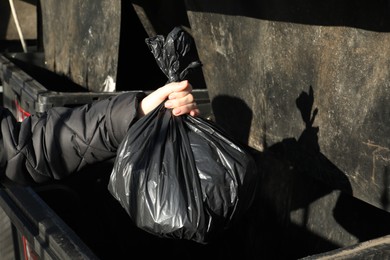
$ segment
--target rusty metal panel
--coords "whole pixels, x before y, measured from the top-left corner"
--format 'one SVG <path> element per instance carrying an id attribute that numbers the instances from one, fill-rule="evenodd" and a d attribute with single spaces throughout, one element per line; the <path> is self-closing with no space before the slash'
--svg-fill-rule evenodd
<path id="1" fill-rule="evenodd" d="M 99 0 L 89 0 L 85 1 L 77 0 L 69 0 L 59 1 L 50 0 L 41 2 L 43 41 L 46 64 L 49 70 L 68 77 L 76 83 L 91 91 L 111 91 L 115 90 L 115 83 L 117 74 L 119 41 L 120 37 L 121 7 L 121 1 Z"/>

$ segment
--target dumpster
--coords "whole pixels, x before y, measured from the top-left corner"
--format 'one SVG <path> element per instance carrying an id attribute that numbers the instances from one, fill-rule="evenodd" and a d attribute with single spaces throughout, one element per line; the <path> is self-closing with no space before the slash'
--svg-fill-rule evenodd
<path id="1" fill-rule="evenodd" d="M 37 193 L 30 188 L 10 187 L 6 188 L 2 186 L 0 188 L 0 217 L 1 221 L 0 246 L 0 259 L 99 259 L 76 234 L 37 194 Z"/>
<path id="2" fill-rule="evenodd" d="M 106 39 L 109 34 L 107 24 L 94 27 L 75 12 L 69 17 L 70 29 L 79 23 L 81 30 L 74 30 L 77 44 L 73 46 L 66 36 L 70 31 L 57 30 L 64 23 L 49 14 L 66 15 L 60 10 L 73 9 L 70 2 L 57 5 L 47 0 L 42 8 L 44 42 L 49 70 L 68 77 L 88 90 L 100 90 L 108 74 L 96 74 L 102 67 L 87 73 L 92 55 L 80 60 L 75 54 L 79 50 L 90 54 L 102 49 L 94 35 L 104 38 L 104 42 L 113 40 L 114 44 L 98 55 L 109 59 L 117 76 L 116 91 L 129 90 L 138 90 L 130 83 L 136 78 L 126 77 L 125 63 L 139 60 L 128 44 L 133 43 L 130 31 L 138 28 L 144 36 L 165 35 L 175 26 L 183 25 L 194 38 L 198 55 L 203 65 L 198 86 L 207 90 L 210 113 L 216 123 L 259 152 L 257 160 L 261 174 L 259 190 L 253 206 L 245 220 L 212 245 L 202 246 L 184 241 L 174 241 L 154 238 L 134 228 L 123 213 L 106 193 L 106 174 L 91 171 L 68 181 L 62 189 L 50 187 L 36 191 L 100 258 L 109 259 L 138 252 L 145 253 L 143 248 L 154 249 L 147 251 L 149 257 L 160 257 L 162 252 L 167 252 L 167 257 L 195 259 L 202 257 L 233 259 L 342 259 L 389 258 L 390 210 L 389 166 L 390 100 L 389 69 L 390 19 L 388 3 L 384 1 L 374 3 L 329 1 L 325 3 L 313 3 L 309 1 L 245 2 L 233 0 L 220 3 L 200 0 L 147 2 L 140 0 L 112 4 L 117 13 L 108 8 L 102 16 L 106 23 L 112 14 L 113 39 Z M 95 16 L 91 21 L 99 23 L 96 17 L 101 9 L 90 6 L 93 1 L 85 1 L 81 9 Z M 78 204 L 56 198 L 53 192 L 68 198 L 73 195 Z M 88 74 L 98 80 L 92 85 Z M 118 37 L 127 44 L 117 45 Z M 160 80 L 156 74 L 147 80 Z M 97 201 L 101 203 L 90 205 L 86 201 Z M 137 62 L 142 70 L 149 67 Z M 108 244 L 102 237 L 112 237 Z M 108 1 L 99 1 L 101 7 Z M 87 186 L 95 192 L 85 191 Z"/>
<path id="3" fill-rule="evenodd" d="M 292 161 L 287 151 L 297 151 L 298 142 L 292 139 L 262 155 L 259 159 L 268 163 L 262 167 L 263 171 L 272 166 L 273 174 L 272 178 L 266 176 L 260 180 L 264 183 L 262 189 L 256 200 L 255 206 L 242 223 L 231 230 L 215 243 L 205 246 L 185 241 L 178 241 L 157 238 L 135 228 L 125 212 L 108 192 L 107 187 L 111 164 L 96 165 L 62 182 L 32 188 L 12 189 L 2 186 L 0 204 L 2 211 L 2 219 L 7 222 L 8 231 L 0 234 L 19 234 L 11 240 L 19 241 L 17 245 L 11 244 L 20 250 L 31 249 L 42 258 L 56 256 L 65 257 L 69 256 L 73 259 L 109 259 L 129 254 L 128 247 L 132 244 L 136 249 L 131 250 L 131 254 L 143 252 L 143 248 L 152 246 L 157 250 L 149 256 L 156 257 L 164 250 L 169 250 L 171 259 L 178 259 L 185 255 L 187 259 L 197 259 L 206 254 L 212 257 L 222 256 L 227 259 L 242 257 L 246 259 L 271 258 L 298 259 L 305 256 L 311 259 L 343 254 L 353 257 L 369 255 L 385 256 L 388 249 L 388 213 L 360 200 L 333 188 L 309 175 L 298 175 L 306 172 L 306 168 L 294 169 L 296 162 Z M 13 104 L 17 101 L 22 105 L 13 111 L 16 116 L 22 111 L 29 113 L 44 113 L 41 109 L 59 105 L 74 106 L 100 98 L 99 93 L 73 92 L 73 101 L 69 102 L 72 92 L 61 92 L 53 91 L 40 83 L 47 79 L 39 79 L 39 73 L 35 75 L 31 69 L 29 74 L 16 65 L 24 60 L 23 55 L 19 54 L 13 58 L 1 56 L 0 76 L 4 89 L 4 101 Z M 288 185 L 304 188 L 305 197 L 291 196 L 293 203 L 310 201 L 310 209 L 316 220 L 320 219 L 324 221 L 322 226 L 337 233 L 339 237 L 352 240 L 350 247 L 308 231 L 306 225 L 314 229 L 317 224 L 312 222 L 297 224 L 300 218 L 291 215 L 293 221 L 289 221 L 282 211 L 277 211 L 264 197 L 268 190 L 279 185 L 280 196 L 289 189 Z M 194 93 L 198 100 L 203 115 L 213 118 L 206 90 L 195 90 Z M 332 169 L 325 157 L 315 158 L 308 154 L 309 160 L 318 160 Z M 286 171 L 291 173 L 287 183 L 278 182 Z M 367 243 L 361 245 L 353 240 L 355 235 Z M 76 94 L 89 95 L 90 99 L 78 99 Z M 51 241 L 50 236 L 69 242 L 59 244 L 58 240 Z M 58 79 L 51 84 L 56 85 L 64 84 Z M 44 99 L 46 94 L 56 99 Z M 22 104 L 34 104 L 24 108 Z M 118 93 L 106 93 L 103 95 L 113 95 Z M 303 205 L 295 204 L 297 209 Z M 285 203 L 282 199 L 276 203 Z M 275 199 L 270 192 L 270 199 Z M 277 247 L 285 248 L 282 252 Z M 317 201 L 312 202 L 315 197 Z"/>

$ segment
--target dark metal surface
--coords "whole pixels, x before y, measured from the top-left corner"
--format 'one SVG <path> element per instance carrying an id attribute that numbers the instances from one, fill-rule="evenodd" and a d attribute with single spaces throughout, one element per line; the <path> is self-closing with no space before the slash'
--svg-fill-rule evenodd
<path id="1" fill-rule="evenodd" d="M 49 69 L 61 75 L 65 75 L 73 81 L 91 91 L 103 91 L 105 81 L 109 77 L 115 80 L 117 75 L 120 34 L 121 14 L 121 1 L 116 1 L 105 0 L 101 1 L 41 1 L 42 19 L 43 42 L 45 53 L 46 64 Z"/>
<path id="2" fill-rule="evenodd" d="M 39 255 L 41 259 L 98 259 L 80 239 L 46 204 L 31 188 L 19 187 L 0 188 L 0 206 L 19 233 L 26 237 L 27 241 L 31 243 L 34 249 Z"/>

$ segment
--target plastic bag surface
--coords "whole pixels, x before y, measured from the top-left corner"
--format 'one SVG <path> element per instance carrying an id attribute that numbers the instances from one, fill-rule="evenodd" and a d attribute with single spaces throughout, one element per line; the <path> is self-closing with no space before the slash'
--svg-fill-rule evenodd
<path id="1" fill-rule="evenodd" d="M 120 203 L 138 227 L 150 233 L 162 237 L 192 240 L 201 243 L 208 243 L 218 234 L 227 228 L 247 210 L 252 200 L 256 186 L 257 170 L 255 162 L 249 152 L 225 133 L 211 121 L 202 118 L 185 115 L 177 117 L 172 115 L 170 110 L 161 105 L 136 122 L 130 129 L 120 146 L 108 186 L 110 192 Z M 190 69 L 201 63 L 185 59 L 192 44 L 192 38 L 184 31 L 176 27 L 165 39 L 159 36 L 147 39 L 147 43 L 155 57 L 157 62 L 170 81 L 182 80 Z"/>

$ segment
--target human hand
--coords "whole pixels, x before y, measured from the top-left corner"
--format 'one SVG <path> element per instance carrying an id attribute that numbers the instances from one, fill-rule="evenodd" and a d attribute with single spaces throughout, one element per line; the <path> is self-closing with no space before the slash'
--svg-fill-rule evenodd
<path id="1" fill-rule="evenodd" d="M 140 117 L 146 115 L 156 107 L 162 102 L 167 99 L 168 99 L 164 104 L 166 108 L 172 109 L 172 114 L 176 116 L 185 114 L 189 114 L 192 116 L 196 116 L 200 113 L 196 103 L 192 94 L 192 87 L 190 83 L 186 80 L 179 82 L 175 82 L 169 83 L 164 86 L 159 88 L 148 95 L 140 102 L 138 114 Z"/>

